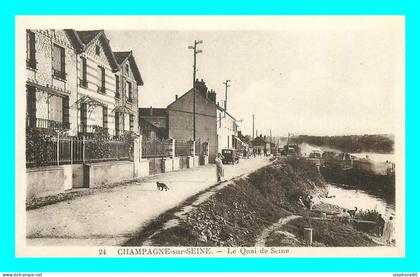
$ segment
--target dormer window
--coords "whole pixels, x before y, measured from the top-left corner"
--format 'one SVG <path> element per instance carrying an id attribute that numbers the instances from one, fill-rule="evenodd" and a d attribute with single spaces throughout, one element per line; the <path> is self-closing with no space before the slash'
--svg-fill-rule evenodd
<path id="1" fill-rule="evenodd" d="M 95 49 L 96 55 L 98 55 L 99 57 L 100 53 L 100 46 L 98 45 L 97 44 Z"/>

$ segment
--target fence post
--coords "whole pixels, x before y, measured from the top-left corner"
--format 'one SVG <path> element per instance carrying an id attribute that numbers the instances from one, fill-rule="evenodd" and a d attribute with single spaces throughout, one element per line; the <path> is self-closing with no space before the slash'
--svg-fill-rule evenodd
<path id="1" fill-rule="evenodd" d="M 59 144 L 60 144 L 60 140 L 59 133 L 57 133 L 57 150 L 56 148 L 57 152 L 56 154 L 57 160 L 57 165 L 59 165 L 60 152 L 59 154 L 60 147 Z"/>
<path id="2" fill-rule="evenodd" d="M 85 144 L 86 140 L 85 142 L 85 137 L 83 134 L 82 141 L 82 163 L 85 164 L 85 148 L 86 150 Z"/>
<path id="3" fill-rule="evenodd" d="M 141 135 L 139 138 L 135 138 L 133 142 L 133 169 L 134 167 L 133 173 L 133 177 L 136 178 L 139 176 L 139 172 L 141 155 Z"/>
<path id="4" fill-rule="evenodd" d="M 171 151 L 171 157 L 174 158 L 175 158 L 175 139 L 173 138 L 171 138 L 171 143 L 172 141 L 171 148 L 172 146 Z"/>
<path id="5" fill-rule="evenodd" d="M 143 155 L 142 154 L 142 147 L 143 145 L 142 142 L 143 144 L 142 139 L 142 135 L 139 135 L 139 139 L 138 137 L 139 143 L 139 159 L 142 159 Z"/>
<path id="6" fill-rule="evenodd" d="M 195 142 L 193 139 L 192 144 L 192 156 L 195 157 Z"/>
<path id="7" fill-rule="evenodd" d="M 70 163 L 73 164 L 73 137 L 71 137 L 69 138 L 70 144 Z"/>

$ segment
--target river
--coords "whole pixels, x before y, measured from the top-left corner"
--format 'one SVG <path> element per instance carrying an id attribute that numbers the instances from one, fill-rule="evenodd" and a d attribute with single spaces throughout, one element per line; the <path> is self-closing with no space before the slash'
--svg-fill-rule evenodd
<path id="1" fill-rule="evenodd" d="M 322 199 L 323 202 L 340 206 L 347 209 L 354 209 L 355 206 L 360 210 L 366 210 L 368 209 L 377 211 L 386 217 L 395 216 L 395 203 L 394 196 L 390 199 L 373 194 L 363 190 L 348 186 L 339 184 L 329 184 L 329 195 L 335 195 L 335 197 L 331 198 Z M 354 153 L 350 154 L 359 158 L 365 158 L 367 154 L 371 160 L 377 162 L 382 162 L 389 161 L 394 162 L 395 160 L 394 154 L 365 153 Z"/>

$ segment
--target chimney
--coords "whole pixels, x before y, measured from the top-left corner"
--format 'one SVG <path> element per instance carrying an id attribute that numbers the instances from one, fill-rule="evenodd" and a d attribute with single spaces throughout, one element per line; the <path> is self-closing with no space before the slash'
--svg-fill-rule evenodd
<path id="1" fill-rule="evenodd" d="M 150 116 L 154 115 L 153 114 L 153 109 L 151 105 L 150 107 Z"/>
<path id="2" fill-rule="evenodd" d="M 213 89 L 209 91 L 207 95 L 208 99 L 214 103 L 216 103 L 216 94 L 215 89 L 214 91 Z M 219 105 L 219 103 L 216 104 Z"/>
<path id="3" fill-rule="evenodd" d="M 175 100 L 178 100 L 178 95 L 176 93 L 175 98 Z"/>

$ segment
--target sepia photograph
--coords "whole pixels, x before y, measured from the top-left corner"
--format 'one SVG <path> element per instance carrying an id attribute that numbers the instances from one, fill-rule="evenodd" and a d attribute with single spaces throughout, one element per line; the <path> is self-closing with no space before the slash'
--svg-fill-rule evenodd
<path id="1" fill-rule="evenodd" d="M 20 257 L 70 256 L 86 257 L 403 257 L 405 251 L 405 18 L 401 16 L 181 16 L 116 17 L 17 16 L 16 22 L 16 255 Z"/>

